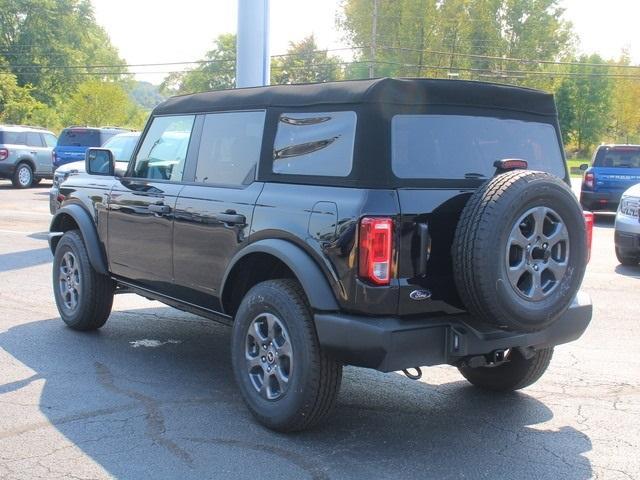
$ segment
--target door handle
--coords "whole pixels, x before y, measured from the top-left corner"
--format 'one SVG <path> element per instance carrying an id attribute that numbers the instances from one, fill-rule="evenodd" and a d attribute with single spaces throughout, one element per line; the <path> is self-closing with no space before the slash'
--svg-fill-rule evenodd
<path id="1" fill-rule="evenodd" d="M 34 155 L 36 155 L 39 153 L 36 151 L 31 151 L 30 153 Z"/>
<path id="2" fill-rule="evenodd" d="M 167 205 L 161 204 L 151 204 L 148 206 L 148 210 L 153 213 L 156 214 L 162 215 L 167 214 L 171 212 L 171 207 Z"/>
<path id="3" fill-rule="evenodd" d="M 233 211 L 228 212 L 220 213 L 215 216 L 217 220 L 226 224 L 231 224 L 231 225 L 235 224 L 246 225 L 246 217 Z"/>

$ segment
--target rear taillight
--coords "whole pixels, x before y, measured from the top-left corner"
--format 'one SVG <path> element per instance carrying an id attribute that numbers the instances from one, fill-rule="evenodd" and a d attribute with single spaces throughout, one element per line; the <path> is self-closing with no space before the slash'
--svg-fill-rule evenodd
<path id="1" fill-rule="evenodd" d="M 361 278 L 369 281 L 377 285 L 388 285 L 390 282 L 391 274 L 393 239 L 393 220 L 389 218 L 365 217 L 360 221 L 359 244 L 359 274 Z"/>
<path id="2" fill-rule="evenodd" d="M 583 185 L 589 189 L 593 189 L 594 188 L 595 180 L 595 175 L 591 172 L 587 172 L 584 176 Z"/>
<path id="3" fill-rule="evenodd" d="M 1 148 L 3 149 L 0 149 L 0 161 L 4 160 L 9 157 L 9 153 L 8 149 L 5 148 Z"/>
<path id="4" fill-rule="evenodd" d="M 590 261 L 592 242 L 593 235 L 594 217 L 594 213 L 586 211 L 584 213 L 585 224 L 586 230 L 587 254 L 587 261 Z"/>

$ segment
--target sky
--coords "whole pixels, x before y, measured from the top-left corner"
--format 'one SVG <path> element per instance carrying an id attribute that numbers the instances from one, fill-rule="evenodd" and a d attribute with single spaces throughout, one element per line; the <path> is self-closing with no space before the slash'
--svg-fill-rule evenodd
<path id="1" fill-rule="evenodd" d="M 221 33 L 235 32 L 237 21 L 237 0 L 182 0 L 175 2 L 152 0 L 93 0 L 98 23 L 104 27 L 122 56 L 129 64 L 195 61 L 202 58 L 205 52 L 211 48 L 213 39 Z M 635 64 L 640 64 L 640 0 L 560 0 L 566 10 L 565 18 L 571 22 L 580 40 L 580 50 L 584 53 L 598 53 L 607 58 L 618 58 L 624 48 L 628 49 Z M 298 41 L 311 33 L 315 34 L 318 45 L 324 49 L 340 48 L 347 45 L 335 25 L 335 18 L 342 0 L 271 0 L 271 54 L 285 53 L 290 41 Z M 137 74 L 137 79 L 159 84 L 169 70 L 182 70 L 186 66 L 132 67 L 132 72 L 163 72 Z"/>

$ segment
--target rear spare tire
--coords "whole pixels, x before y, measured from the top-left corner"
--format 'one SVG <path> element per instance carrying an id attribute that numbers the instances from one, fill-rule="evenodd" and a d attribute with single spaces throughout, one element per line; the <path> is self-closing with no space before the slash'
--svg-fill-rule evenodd
<path id="1" fill-rule="evenodd" d="M 537 331 L 549 325 L 565 312 L 578 290 L 583 278 L 587 261 L 587 249 L 584 218 L 581 208 L 568 186 L 561 180 L 547 173 L 530 171 L 513 171 L 498 175 L 476 191 L 465 206 L 456 229 L 452 250 L 454 277 L 461 300 L 475 319 L 504 329 L 523 331 Z"/>

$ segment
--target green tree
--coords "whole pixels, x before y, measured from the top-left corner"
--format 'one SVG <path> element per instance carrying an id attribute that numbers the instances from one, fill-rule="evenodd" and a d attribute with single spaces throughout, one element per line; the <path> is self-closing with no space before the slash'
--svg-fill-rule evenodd
<path id="1" fill-rule="evenodd" d="M 67 95 L 86 79 L 120 79 L 124 63 L 111 43 L 107 34 L 96 22 L 92 6 L 90 0 L 0 0 L 0 50 L 10 71 L 15 75 L 19 86 L 31 85 L 33 95 L 36 99 L 49 105 L 53 105 L 58 97 Z M 115 68 L 86 69 L 87 65 L 117 66 Z"/>
<path id="2" fill-rule="evenodd" d="M 558 108 L 559 117 L 565 143 L 576 149 L 579 153 L 584 154 L 588 152 L 592 146 L 602 141 L 610 122 L 611 106 L 611 100 L 613 89 L 613 81 L 607 77 L 608 70 L 590 64 L 601 64 L 605 62 L 599 55 L 581 56 L 577 62 L 584 65 L 572 65 L 562 81 L 556 93 L 556 100 Z"/>
<path id="3" fill-rule="evenodd" d="M 94 126 L 102 126 L 106 125 L 121 126 L 140 129 L 146 116 L 131 100 L 122 86 L 114 82 L 105 82 L 94 80 L 90 80 L 78 86 L 77 91 L 69 97 L 62 115 L 65 124 L 70 124 Z"/>
<path id="4" fill-rule="evenodd" d="M 36 100 L 32 95 L 32 89 L 29 87 L 20 87 L 15 76 L 8 73 L 0 74 L 0 122 L 14 124 L 39 124 L 43 120 L 47 123 L 51 123 L 51 111 L 46 105 Z"/>
<path id="5" fill-rule="evenodd" d="M 373 14 L 374 0 L 345 0 L 338 24 L 354 48 L 357 66 L 348 70 L 347 75 L 351 78 L 366 76 L 366 63 L 373 61 L 375 65 L 375 76 L 389 75 L 402 76 L 457 76 L 463 78 L 498 79 L 513 83 L 551 88 L 554 81 L 548 76 L 515 73 L 524 70 L 544 71 L 545 65 L 507 60 L 503 57 L 548 60 L 558 60 L 572 51 L 573 41 L 570 25 L 562 19 L 563 11 L 557 0 L 377 0 L 377 15 Z M 374 39 L 371 28 L 375 17 L 377 21 L 376 34 Z M 376 46 L 373 59 L 371 46 L 374 42 Z"/>
<path id="6" fill-rule="evenodd" d="M 275 58 L 271 63 L 271 84 L 287 84 L 323 82 L 338 80 L 342 77 L 341 60 L 319 49 L 314 36 L 310 35 L 299 42 L 290 42 L 289 47 L 285 55 Z"/>
<path id="7" fill-rule="evenodd" d="M 623 77 L 619 77 L 613 80 L 613 91 L 611 101 L 611 123 L 609 131 L 609 137 L 612 142 L 627 143 L 635 143 L 640 142 L 640 80 Z M 631 64 L 628 53 L 626 52 L 616 64 L 626 66 Z M 616 72 L 629 75 L 628 70 L 620 70 L 616 69 Z"/>
<path id="8" fill-rule="evenodd" d="M 232 34 L 222 34 L 215 39 L 213 49 L 207 52 L 201 65 L 184 73 L 172 73 L 161 83 L 161 93 L 172 95 L 231 88 L 235 87 L 236 36 Z"/>

